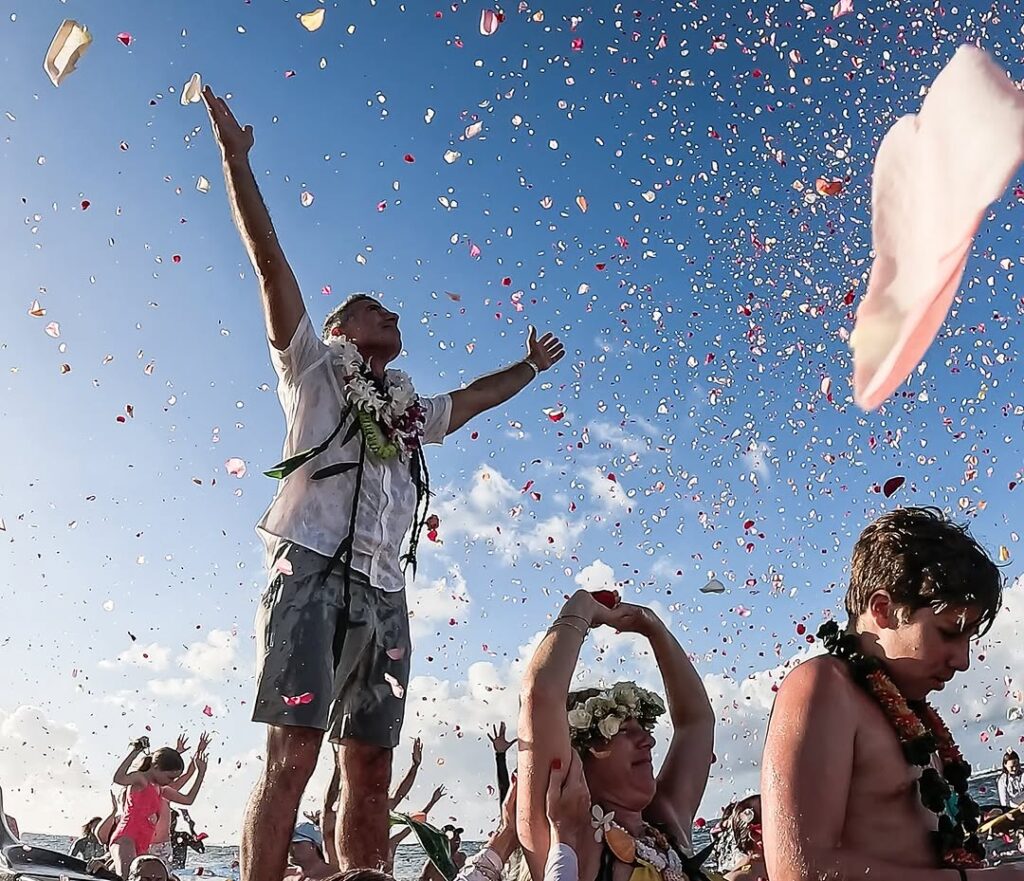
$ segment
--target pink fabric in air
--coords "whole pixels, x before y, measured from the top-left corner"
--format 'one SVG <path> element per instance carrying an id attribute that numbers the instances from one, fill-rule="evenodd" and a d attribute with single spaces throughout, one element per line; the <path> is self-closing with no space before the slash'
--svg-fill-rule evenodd
<path id="1" fill-rule="evenodd" d="M 947 315 L 963 274 L 972 242 L 988 206 L 1001 195 L 1024 158 L 1024 96 L 982 49 L 963 45 L 936 78 L 918 114 L 900 118 L 882 140 L 875 161 L 872 189 L 874 259 L 867 290 L 858 308 L 856 325 L 850 340 L 854 361 L 854 392 L 856 403 L 865 410 L 877 409 L 918 365 Z"/>

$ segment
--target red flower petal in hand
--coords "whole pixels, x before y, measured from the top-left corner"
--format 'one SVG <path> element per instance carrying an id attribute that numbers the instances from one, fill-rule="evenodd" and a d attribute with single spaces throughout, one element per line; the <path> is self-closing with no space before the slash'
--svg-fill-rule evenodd
<path id="1" fill-rule="evenodd" d="M 614 609 L 620 602 L 620 597 L 616 591 L 606 590 L 591 591 L 594 599 L 602 605 L 610 609 Z"/>

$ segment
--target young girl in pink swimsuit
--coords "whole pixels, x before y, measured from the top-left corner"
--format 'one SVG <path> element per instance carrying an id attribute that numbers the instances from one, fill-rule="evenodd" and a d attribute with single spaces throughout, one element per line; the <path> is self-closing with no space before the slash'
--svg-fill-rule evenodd
<path id="1" fill-rule="evenodd" d="M 126 880 L 134 857 L 147 854 L 155 832 L 162 799 L 189 806 L 193 803 L 206 772 L 207 763 L 205 754 L 197 754 L 194 761 L 199 773 L 188 793 L 180 793 L 169 785 L 184 773 L 184 763 L 180 754 L 172 748 L 162 748 L 142 760 L 137 770 L 128 771 L 133 762 L 148 746 L 148 740 L 142 739 L 133 744 L 132 751 L 115 773 L 113 780 L 115 785 L 126 787 L 122 813 L 118 824 L 111 836 L 110 853 L 113 859 L 115 872 Z"/>

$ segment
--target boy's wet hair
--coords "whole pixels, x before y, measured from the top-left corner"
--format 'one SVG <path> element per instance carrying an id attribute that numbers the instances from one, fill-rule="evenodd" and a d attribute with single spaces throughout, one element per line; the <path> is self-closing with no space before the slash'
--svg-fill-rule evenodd
<path id="1" fill-rule="evenodd" d="M 886 590 L 902 612 L 909 613 L 928 607 L 935 609 L 968 607 L 978 612 L 977 626 L 979 634 L 988 632 L 1002 603 L 1003 579 L 999 568 L 969 532 L 967 527 L 950 520 L 939 509 L 931 507 L 908 507 L 886 513 L 863 530 L 854 548 L 845 605 L 851 621 L 867 611 L 871 596 L 878 590 Z"/>
<path id="2" fill-rule="evenodd" d="M 322 337 L 325 341 L 329 341 L 334 328 L 345 324 L 349 317 L 352 307 L 359 303 L 364 301 L 379 302 L 376 297 L 364 292 L 356 292 L 347 297 L 345 301 L 329 313 L 324 320 L 322 330 Z"/>

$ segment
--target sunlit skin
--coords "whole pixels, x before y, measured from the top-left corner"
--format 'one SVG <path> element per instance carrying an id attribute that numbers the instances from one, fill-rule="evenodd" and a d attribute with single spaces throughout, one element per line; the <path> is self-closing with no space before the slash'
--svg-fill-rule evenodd
<path id="1" fill-rule="evenodd" d="M 958 672 L 966 672 L 970 665 L 971 642 L 977 635 L 981 610 L 961 607 L 951 607 L 936 611 L 929 607 L 906 613 L 896 608 L 886 592 L 880 590 L 872 598 L 868 612 L 862 615 L 857 627 L 862 636 L 862 646 L 865 651 L 882 659 L 891 678 L 909 700 L 923 700 L 930 692 L 941 690 Z"/>
<path id="2" fill-rule="evenodd" d="M 367 299 L 355 302 L 346 310 L 344 324 L 341 329 L 346 337 L 355 345 L 376 376 L 382 377 L 386 366 L 398 357 L 402 349 L 402 336 L 398 325 L 399 316 L 375 300 Z"/>
<path id="3" fill-rule="evenodd" d="M 652 754 L 656 739 L 634 719 L 629 719 L 612 738 L 600 746 L 592 748 L 582 759 L 586 781 L 595 802 L 601 804 L 606 811 L 615 810 L 633 812 L 643 811 L 653 799 L 657 789 Z"/>
<path id="4" fill-rule="evenodd" d="M 876 881 L 941 881 L 938 857 L 929 836 L 936 818 L 923 807 L 918 789 L 919 768 L 908 764 L 890 721 L 875 699 L 854 681 L 845 662 L 825 655 L 807 660 L 788 675 L 779 690 L 768 731 L 762 763 L 764 850 L 771 881 L 805 881 L 818 877 L 859 878 L 869 873 Z M 913 611 L 896 606 L 888 592 L 880 589 L 870 596 L 866 610 L 852 623 L 861 651 L 882 661 L 892 680 L 909 701 L 924 700 L 970 666 L 971 643 L 978 631 L 981 610 L 969 607 L 924 608 Z M 995 878 L 1010 871 L 999 867 L 969 872 L 972 881 L 979 873 Z"/>

